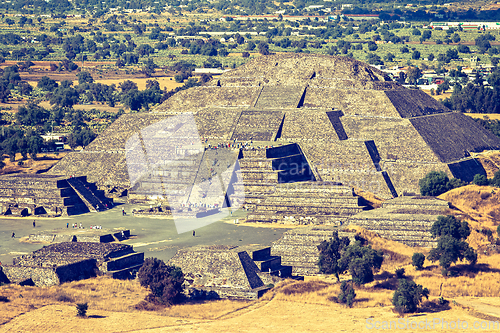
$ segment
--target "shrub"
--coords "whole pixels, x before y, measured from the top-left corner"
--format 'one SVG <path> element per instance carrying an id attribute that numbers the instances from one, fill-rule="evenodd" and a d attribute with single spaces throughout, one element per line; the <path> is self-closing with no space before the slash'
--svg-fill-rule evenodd
<path id="1" fill-rule="evenodd" d="M 500 187 L 500 170 L 497 170 L 499 171 L 495 172 L 493 179 L 491 181 L 491 185 L 492 185 L 496 187 Z"/>
<path id="2" fill-rule="evenodd" d="M 500 225 L 498 226 L 497 227 L 497 235 L 500 236 Z"/>
<path id="3" fill-rule="evenodd" d="M 476 174 L 473 179 L 473 184 L 481 186 L 484 186 L 489 185 L 489 181 L 485 175 L 480 174 Z"/>
<path id="4" fill-rule="evenodd" d="M 73 298 L 65 294 L 60 294 L 56 296 L 56 300 L 61 302 L 65 302 L 72 303 L 74 301 Z"/>
<path id="5" fill-rule="evenodd" d="M 421 286 L 410 280 L 400 279 L 398 282 L 399 284 L 397 289 L 393 295 L 392 303 L 395 307 L 396 311 L 400 314 L 407 313 L 416 312 L 419 304 L 421 303 L 422 297 L 428 298 L 429 294 L 429 290 Z"/>
<path id="6" fill-rule="evenodd" d="M 412 257 L 412 264 L 416 269 L 417 270 L 421 270 L 423 267 L 425 260 L 425 255 L 421 253 L 414 253 Z"/>
<path id="7" fill-rule="evenodd" d="M 356 296 L 353 284 L 346 281 L 343 281 L 341 285 L 340 290 L 341 290 L 338 296 L 338 300 L 340 303 L 345 304 L 349 307 L 352 307 L 354 300 Z"/>
<path id="8" fill-rule="evenodd" d="M 405 269 L 403 268 L 398 268 L 400 269 L 396 269 L 395 274 L 397 279 L 401 279 L 405 278 Z"/>
<path id="9" fill-rule="evenodd" d="M 86 317 L 86 313 L 88 309 L 88 304 L 86 303 L 78 303 L 80 304 L 76 304 L 77 312 L 77 316 L 82 317 Z"/>
<path id="10" fill-rule="evenodd" d="M 445 172 L 439 171 L 431 171 L 423 178 L 419 180 L 419 185 L 421 194 L 427 196 L 438 196 L 450 190 L 464 185 L 464 183 L 458 179 L 454 178 L 450 180 Z"/>
<path id="11" fill-rule="evenodd" d="M 149 288 L 151 292 L 148 296 L 147 299 L 159 304 L 170 305 L 179 303 L 181 299 L 183 289 L 184 275 L 179 267 L 166 265 L 163 261 L 156 258 L 147 258 L 137 274 L 141 286 Z"/>

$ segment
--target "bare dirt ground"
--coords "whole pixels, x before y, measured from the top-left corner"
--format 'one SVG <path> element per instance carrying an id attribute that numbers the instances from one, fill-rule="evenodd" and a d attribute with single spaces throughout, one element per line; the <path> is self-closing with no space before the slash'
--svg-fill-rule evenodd
<path id="1" fill-rule="evenodd" d="M 272 332 L 280 331 L 291 332 L 322 332 L 327 331 L 360 332 L 370 331 L 370 326 L 377 321 L 397 321 L 399 317 L 390 306 L 391 291 L 375 291 L 362 288 L 356 291 L 358 296 L 353 308 L 347 308 L 334 302 L 331 297 L 338 295 L 339 286 L 328 280 L 316 278 L 302 282 L 286 281 L 272 290 L 258 301 L 237 301 L 225 300 L 178 305 L 168 308 L 153 307 L 152 311 L 136 310 L 135 305 L 140 303 L 147 291 L 139 286 L 137 281 L 118 281 L 103 277 L 76 282 L 68 283 L 58 287 L 44 288 L 9 286 L 0 287 L 0 292 L 11 301 L 0 304 L 2 324 L 0 330 L 4 332 L 119 332 Z M 400 319 L 402 323 L 416 321 L 434 321 L 437 317 L 449 321 L 464 320 L 470 325 L 488 315 L 491 320 L 492 314 L 496 314 L 498 308 L 490 298 L 476 298 L 472 300 L 466 299 L 451 303 L 450 309 L 437 312 L 427 312 L 409 315 Z M 77 318 L 75 303 L 90 302 L 86 318 Z M 452 331 L 444 328 L 443 332 Z"/>
<path id="2" fill-rule="evenodd" d="M 67 154 L 67 152 L 60 152 L 56 154 L 54 153 L 39 153 L 37 161 L 30 158 L 24 161 L 21 154 L 16 154 L 15 161 L 11 161 L 8 157 L 4 156 L 3 162 L 5 163 L 5 167 L 0 170 L 0 174 L 21 173 L 38 173 L 43 172 L 49 169 Z"/>

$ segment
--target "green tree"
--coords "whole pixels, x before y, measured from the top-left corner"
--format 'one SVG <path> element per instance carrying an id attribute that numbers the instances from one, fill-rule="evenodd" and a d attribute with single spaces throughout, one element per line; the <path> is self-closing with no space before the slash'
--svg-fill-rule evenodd
<path id="1" fill-rule="evenodd" d="M 16 119 L 20 124 L 28 126 L 32 126 L 41 125 L 48 120 L 50 116 L 50 112 L 44 108 L 39 106 L 40 105 L 30 102 L 24 106 L 20 106 L 16 115 Z"/>
<path id="2" fill-rule="evenodd" d="M 499 170 L 495 172 L 494 176 L 491 181 L 491 185 L 495 186 L 496 187 L 500 187 L 500 170 Z"/>
<path id="3" fill-rule="evenodd" d="M 339 271 L 342 272 L 349 271 L 352 277 L 353 282 L 358 285 L 367 283 L 373 281 L 373 270 L 378 271 L 382 265 L 383 259 L 383 254 L 381 251 L 377 251 L 368 246 L 363 246 L 361 241 L 357 241 L 353 244 L 348 246 L 343 253 L 339 263 Z"/>
<path id="4" fill-rule="evenodd" d="M 53 91 L 58 85 L 56 81 L 47 76 L 43 76 L 37 84 L 37 87 L 43 90 L 48 91 Z"/>
<path id="5" fill-rule="evenodd" d="M 485 175 L 479 174 L 475 174 L 473 180 L 473 184 L 480 186 L 485 186 L 489 185 L 489 181 Z"/>
<path id="6" fill-rule="evenodd" d="M 417 84 L 418 80 L 422 75 L 422 74 L 421 70 L 417 67 L 410 67 L 412 68 L 408 69 L 407 74 L 408 82 L 415 85 Z"/>
<path id="7" fill-rule="evenodd" d="M 469 236 L 471 231 L 467 222 L 458 220 L 452 215 L 446 216 L 438 216 L 437 220 L 433 224 L 430 231 L 433 237 L 436 238 L 447 235 L 457 239 L 465 239 Z"/>
<path id="8" fill-rule="evenodd" d="M 335 274 L 338 281 L 340 281 L 339 274 L 342 273 L 339 265 L 339 261 L 345 248 L 349 245 L 350 241 L 347 237 L 340 238 L 338 235 L 338 231 L 334 231 L 332 237 L 329 241 L 323 240 L 318 247 L 319 252 L 320 251 L 318 263 L 320 273 L 327 274 Z"/>
<path id="9" fill-rule="evenodd" d="M 429 290 L 423 287 L 410 280 L 404 279 L 398 279 L 398 286 L 397 290 L 393 293 L 392 303 L 395 307 L 396 311 L 401 314 L 406 313 L 410 313 L 415 312 L 420 304 L 423 297 L 428 298 L 429 294 Z"/>
<path id="10" fill-rule="evenodd" d="M 346 281 L 341 282 L 340 292 L 338 298 L 339 302 L 345 304 L 349 307 L 352 307 L 356 295 L 353 284 Z"/>
<path id="11" fill-rule="evenodd" d="M 37 154 L 40 153 L 44 142 L 42 138 L 38 135 L 31 134 L 28 138 L 28 152 L 33 160 L 37 160 Z"/>
<path id="12" fill-rule="evenodd" d="M 472 247 L 471 248 L 465 240 L 470 235 L 470 229 L 467 222 L 458 220 L 453 216 L 439 216 L 437 220 L 433 225 L 431 229 L 431 233 L 434 238 L 439 237 L 437 247 L 431 250 L 427 258 L 433 262 L 438 261 L 443 270 L 443 275 L 447 275 L 449 267 L 454 263 L 460 260 L 466 259 L 473 266 L 477 260 L 477 255 Z"/>
<path id="13" fill-rule="evenodd" d="M 423 267 L 425 260 L 425 255 L 421 253 L 414 253 L 412 257 L 412 264 L 416 269 L 417 270 L 421 270 Z"/>
<path id="14" fill-rule="evenodd" d="M 78 84 L 81 85 L 87 83 L 93 83 L 94 81 L 92 76 L 89 72 L 85 71 L 81 71 L 81 72 L 77 74 L 78 80 Z"/>
<path id="15" fill-rule="evenodd" d="M 156 258 L 147 258 L 137 274 L 141 286 L 149 288 L 151 292 L 147 299 L 150 301 L 167 305 L 178 304 L 181 300 L 184 279 L 184 275 L 179 267 L 166 265 L 163 261 Z"/>
<path id="16" fill-rule="evenodd" d="M 56 88 L 49 100 L 51 105 L 56 105 L 62 107 L 67 107 L 71 108 L 75 103 L 76 105 L 79 99 L 79 94 L 77 90 L 71 87 L 72 83 L 73 82 L 65 80 L 61 84 L 60 86 Z"/>
<path id="17" fill-rule="evenodd" d="M 441 171 L 431 171 L 423 178 L 419 180 L 420 194 L 426 196 L 437 196 L 446 192 L 452 189 L 465 185 L 465 183 L 460 180 L 455 178 L 449 179 L 445 172 Z"/>
<path id="18" fill-rule="evenodd" d="M 247 45 L 246 50 L 249 50 L 250 51 L 255 49 L 256 47 L 255 43 L 252 41 L 248 42 Z"/>

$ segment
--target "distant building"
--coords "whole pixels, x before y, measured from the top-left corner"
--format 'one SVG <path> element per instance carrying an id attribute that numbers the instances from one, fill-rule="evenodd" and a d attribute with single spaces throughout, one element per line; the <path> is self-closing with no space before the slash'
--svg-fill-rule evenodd
<path id="1" fill-rule="evenodd" d="M 429 26 L 433 29 L 440 28 L 444 30 L 447 30 L 451 28 L 457 28 L 461 27 L 464 30 L 500 30 L 500 22 L 431 22 Z"/>

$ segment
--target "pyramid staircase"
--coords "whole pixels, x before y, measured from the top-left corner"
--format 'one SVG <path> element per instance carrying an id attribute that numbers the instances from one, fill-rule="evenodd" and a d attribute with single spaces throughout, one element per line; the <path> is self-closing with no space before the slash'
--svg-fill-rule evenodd
<path id="1" fill-rule="evenodd" d="M 98 190 L 96 185 L 93 183 L 88 183 L 85 175 L 80 177 L 72 177 L 67 179 L 68 183 L 75 191 L 88 208 L 89 210 L 94 212 L 109 209 L 113 206 L 113 200 L 108 198 L 104 195 L 104 191 Z"/>
<path id="2" fill-rule="evenodd" d="M 352 188 L 337 183 L 317 181 L 315 176 L 298 144 L 292 144 L 275 148 L 248 150 L 243 150 L 239 161 L 241 170 L 242 181 L 233 184 L 236 193 L 245 193 L 245 207 L 253 211 L 247 215 L 247 222 L 256 222 L 302 224 L 329 224 L 340 225 L 353 215 L 362 211 L 366 208 L 360 205 L 359 197 L 355 196 Z M 240 198 L 231 198 L 233 201 Z"/>

